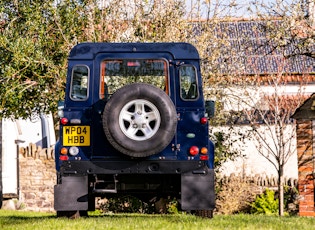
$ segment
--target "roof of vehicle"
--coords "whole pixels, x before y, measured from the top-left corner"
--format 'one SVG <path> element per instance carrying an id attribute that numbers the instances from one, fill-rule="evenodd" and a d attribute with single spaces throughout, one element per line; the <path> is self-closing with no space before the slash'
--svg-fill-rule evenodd
<path id="1" fill-rule="evenodd" d="M 168 43 L 81 43 L 75 46 L 70 52 L 69 59 L 93 59 L 97 53 L 102 53 L 109 52 L 111 53 L 118 52 L 116 53 L 127 52 L 139 53 L 143 52 L 158 53 L 162 53 L 166 52 L 171 54 L 176 59 L 199 59 L 199 55 L 197 49 L 192 45 L 188 43 L 175 43 Z"/>

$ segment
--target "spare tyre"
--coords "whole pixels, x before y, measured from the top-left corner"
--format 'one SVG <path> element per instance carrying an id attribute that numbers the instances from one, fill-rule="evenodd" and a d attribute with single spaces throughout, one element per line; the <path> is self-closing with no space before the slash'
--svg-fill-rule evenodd
<path id="1" fill-rule="evenodd" d="M 177 119 L 175 106 L 168 95 L 162 90 L 152 85 L 143 83 L 135 83 L 124 86 L 115 92 L 105 106 L 102 121 L 103 119 L 103 129 L 108 140 L 113 147 L 122 153 L 134 157 L 145 157 L 153 155 L 161 151 L 170 143 L 174 136 L 176 131 Z"/>

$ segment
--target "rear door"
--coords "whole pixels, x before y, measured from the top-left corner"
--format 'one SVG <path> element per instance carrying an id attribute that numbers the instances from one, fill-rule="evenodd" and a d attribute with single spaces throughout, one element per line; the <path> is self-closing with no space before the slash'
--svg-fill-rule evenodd
<path id="1" fill-rule="evenodd" d="M 101 53 L 97 55 L 94 62 L 95 72 L 93 85 L 95 86 L 93 91 L 95 100 L 94 100 L 92 116 L 94 117 L 92 127 L 97 138 L 93 138 L 93 158 L 99 159 L 120 158 L 123 156 L 111 146 L 106 139 L 102 125 L 100 122 L 106 103 L 115 92 L 124 85 L 132 83 L 139 82 L 151 84 L 165 91 L 176 106 L 176 95 L 175 91 L 173 59 L 172 55 L 168 53 L 155 53 L 149 52 L 130 53 L 119 52 L 115 53 Z M 174 155 L 174 146 L 176 146 L 176 135 L 168 146 L 161 154 L 150 157 L 153 158 L 160 157 L 171 158 L 175 158 Z"/>

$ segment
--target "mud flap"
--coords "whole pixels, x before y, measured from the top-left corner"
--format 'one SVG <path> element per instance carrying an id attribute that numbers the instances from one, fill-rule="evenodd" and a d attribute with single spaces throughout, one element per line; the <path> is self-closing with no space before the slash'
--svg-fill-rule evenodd
<path id="1" fill-rule="evenodd" d="M 62 183 L 54 186 L 54 209 L 57 211 L 71 211 L 84 210 L 88 210 L 88 176 L 69 176 L 67 177 L 62 177 Z"/>
<path id="2" fill-rule="evenodd" d="M 215 197 L 214 170 L 206 168 L 207 169 L 195 171 L 182 174 L 181 179 L 181 208 L 184 210 L 213 210 L 215 207 Z"/>

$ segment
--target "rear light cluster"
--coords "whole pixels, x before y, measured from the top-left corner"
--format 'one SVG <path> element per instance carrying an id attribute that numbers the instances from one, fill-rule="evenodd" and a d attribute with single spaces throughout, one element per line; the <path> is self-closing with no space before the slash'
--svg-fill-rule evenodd
<path id="1" fill-rule="evenodd" d="M 198 156 L 196 155 L 200 154 L 200 160 L 205 160 L 203 161 L 209 160 L 208 151 L 209 150 L 205 147 L 203 147 L 200 149 L 196 146 L 191 146 L 189 150 L 189 154 L 194 157 L 194 156 Z M 208 118 L 206 117 L 202 117 L 200 118 L 200 122 L 202 125 L 206 125 L 208 122 Z"/>
<path id="2" fill-rule="evenodd" d="M 208 149 L 206 147 L 202 147 L 200 150 L 197 146 L 191 146 L 189 150 L 189 154 L 192 156 L 196 156 L 196 155 L 200 154 L 200 160 L 209 160 L 209 156 L 207 155 L 208 153 Z"/>
<path id="3" fill-rule="evenodd" d="M 65 147 L 61 148 L 60 150 L 60 154 L 59 159 L 65 161 L 69 159 L 69 156 L 67 155 L 73 156 L 77 156 L 79 153 L 79 148 L 74 146 L 70 147 L 69 149 Z"/>
<path id="4" fill-rule="evenodd" d="M 62 149 L 61 147 L 59 159 L 61 160 L 65 160 L 64 161 L 69 159 L 68 154 L 67 156 L 68 150 L 68 149 L 64 147 Z"/>
<path id="5" fill-rule="evenodd" d="M 72 156 L 77 156 L 79 153 L 79 148 L 75 146 L 73 146 L 69 148 L 63 147 L 60 149 L 60 154 L 59 159 L 63 161 L 67 161 L 69 159 L 69 155 Z M 62 117 L 60 120 L 60 122 L 62 125 L 66 125 L 70 122 L 69 121 L 66 117 Z M 71 119 L 70 123 L 73 123 Z"/>

